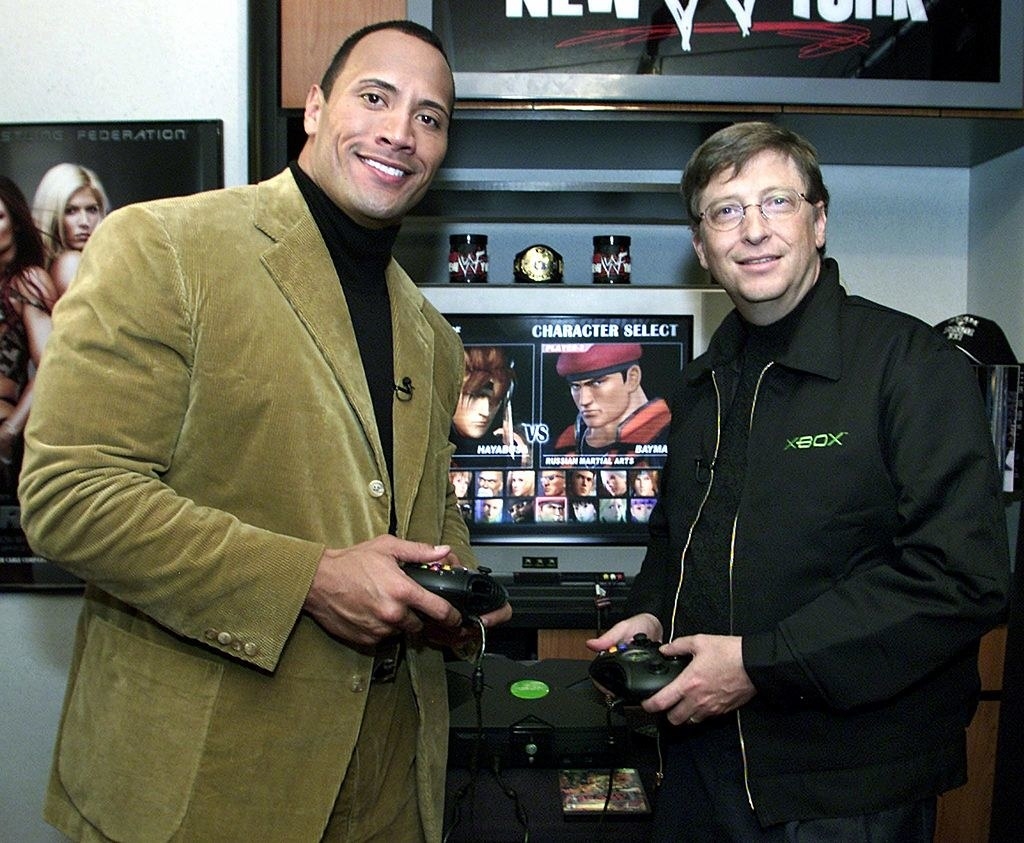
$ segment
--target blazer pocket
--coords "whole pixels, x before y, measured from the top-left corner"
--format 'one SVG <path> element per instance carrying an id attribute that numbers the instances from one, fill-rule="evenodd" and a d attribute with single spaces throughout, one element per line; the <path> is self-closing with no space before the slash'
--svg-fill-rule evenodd
<path id="1" fill-rule="evenodd" d="M 182 823 L 198 770 L 223 667 L 137 637 L 96 616 L 90 621 L 86 643 L 62 727 L 58 756 L 58 770 L 62 784 L 81 815 L 109 838 L 120 840 L 166 841 Z"/>

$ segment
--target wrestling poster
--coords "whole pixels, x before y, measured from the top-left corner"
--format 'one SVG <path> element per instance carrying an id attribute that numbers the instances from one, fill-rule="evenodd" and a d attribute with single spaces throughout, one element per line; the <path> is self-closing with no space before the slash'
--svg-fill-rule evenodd
<path id="1" fill-rule="evenodd" d="M 972 107 L 1021 107 L 1021 9 L 1012 0 L 787 0 L 431 0 L 429 22 L 444 42 L 463 96 L 504 98 L 687 101 Z"/>
<path id="2" fill-rule="evenodd" d="M 91 235 L 113 209 L 136 202 L 191 193 L 223 186 L 223 125 L 221 120 L 189 121 L 2 124 L 0 128 L 0 267 L 3 318 L 0 333 L 0 587 L 50 587 L 67 583 L 68 575 L 33 554 L 21 532 L 17 488 L 23 445 L 23 431 L 31 410 L 31 383 L 45 349 L 52 310 L 73 281 L 78 260 Z"/>

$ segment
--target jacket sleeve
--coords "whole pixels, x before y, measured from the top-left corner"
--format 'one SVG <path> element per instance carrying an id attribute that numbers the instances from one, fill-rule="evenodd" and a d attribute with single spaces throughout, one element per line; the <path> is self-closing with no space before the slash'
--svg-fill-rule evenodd
<path id="1" fill-rule="evenodd" d="M 849 709 L 892 698 L 955 660 L 971 658 L 980 636 L 999 621 L 1005 609 L 1010 573 L 1005 511 L 988 423 L 973 373 L 962 356 L 943 340 L 921 329 L 911 334 L 901 352 L 889 358 L 880 403 L 878 442 L 895 493 L 896 511 L 892 536 L 869 552 L 811 602 L 795 610 L 772 630 L 743 636 L 744 664 L 763 701 L 787 705 L 807 705 Z"/>
<path id="2" fill-rule="evenodd" d="M 272 670 L 299 613 L 324 545 L 250 525 L 226 511 L 199 504 L 165 483 L 190 407 L 196 327 L 192 315 L 193 301 L 184 281 L 189 256 L 173 246 L 160 218 L 141 205 L 114 212 L 98 229 L 85 252 L 77 280 L 55 309 L 54 329 L 37 376 L 35 400 L 26 433 L 26 452 L 19 490 L 24 530 L 33 550 L 130 605 L 182 636 L 203 640 L 218 623 L 237 629 L 248 646 L 237 656 Z M 220 467 L 230 482 L 228 467 L 208 466 L 211 475 Z"/>

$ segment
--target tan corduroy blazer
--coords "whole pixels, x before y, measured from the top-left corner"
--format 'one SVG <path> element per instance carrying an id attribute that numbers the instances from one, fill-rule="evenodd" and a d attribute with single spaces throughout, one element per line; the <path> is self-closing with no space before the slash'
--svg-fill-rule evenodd
<path id="1" fill-rule="evenodd" d="M 344 547 L 388 532 L 391 489 L 368 390 L 343 294 L 330 257 L 289 171 L 258 185 L 127 207 L 107 217 L 86 249 L 78 278 L 54 311 L 54 331 L 36 381 L 20 490 L 24 526 L 33 548 L 88 582 L 45 812 L 47 819 L 76 838 L 129 840 L 317 840 L 328 818 L 359 731 L 372 659 L 331 638 L 300 610 L 324 546 Z M 464 562 L 473 563 L 466 530 L 447 481 L 449 424 L 461 385 L 463 361 L 459 338 L 394 262 L 387 272 L 395 332 L 395 374 L 413 378 L 413 398 L 394 404 L 394 487 L 399 536 L 434 544 L 449 543 Z M 418 773 L 427 839 L 440 839 L 448 708 L 442 658 L 437 650 L 411 644 L 408 662 L 419 704 Z"/>

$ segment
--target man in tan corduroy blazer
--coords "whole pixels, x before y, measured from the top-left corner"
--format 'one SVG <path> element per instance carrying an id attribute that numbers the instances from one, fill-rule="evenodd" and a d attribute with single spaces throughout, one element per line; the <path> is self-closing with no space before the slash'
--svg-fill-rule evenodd
<path id="1" fill-rule="evenodd" d="M 383 437 L 370 383 L 380 374 L 363 369 L 367 326 L 352 323 L 349 279 L 340 277 L 317 215 L 297 179 L 345 215 L 344 227 L 373 237 L 397 224 L 428 187 L 444 156 L 454 91 L 450 69 L 432 33 L 401 21 L 362 31 L 344 45 L 322 85 L 312 87 L 304 119 L 308 140 L 294 168 L 260 184 L 133 206 L 112 213 L 93 236 L 71 289 L 55 308 L 54 330 L 38 375 L 20 489 L 24 527 L 34 550 L 80 576 L 87 585 L 44 816 L 74 839 L 160 841 L 439 840 L 441 833 L 448 714 L 442 652 L 430 643 L 458 625 L 458 612 L 400 571 L 402 562 L 474 561 L 448 478 L 450 422 L 463 377 L 463 350 L 455 333 L 387 253 L 375 294 L 389 301 L 394 377 L 408 377 L 415 390 L 389 406 L 394 419 Z M 397 670 L 379 679 L 382 652 L 397 658 Z M 484 620 L 498 623 L 511 613 L 507 606 Z"/>

